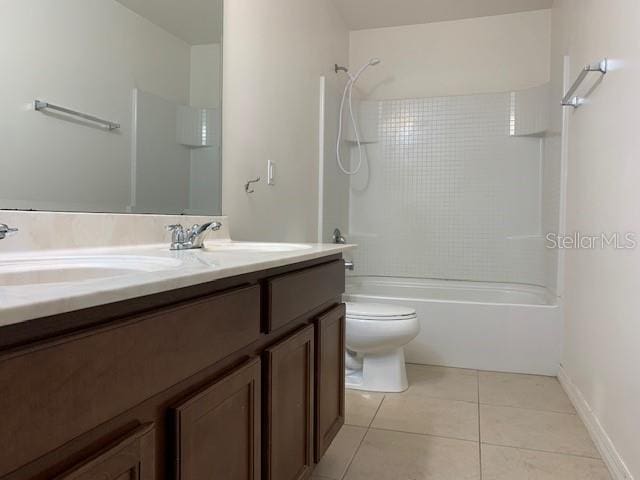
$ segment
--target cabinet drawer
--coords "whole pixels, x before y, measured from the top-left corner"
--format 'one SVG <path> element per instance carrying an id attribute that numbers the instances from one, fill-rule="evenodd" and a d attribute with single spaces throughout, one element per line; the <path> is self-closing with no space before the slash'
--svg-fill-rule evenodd
<path id="1" fill-rule="evenodd" d="M 0 476 L 13 470 L 45 454 L 198 372 L 260 338 L 260 286 L 251 286 L 181 304 L 129 319 L 121 323 L 70 336 L 0 357 L 0 410 L 3 414 L 3 433 L 0 437 Z"/>
<path id="2" fill-rule="evenodd" d="M 289 274 L 282 275 L 268 280 L 267 285 L 268 296 L 266 332 L 273 331 L 319 306 L 341 296 L 345 289 L 345 280 L 344 263 L 341 259 L 333 262 Z"/>

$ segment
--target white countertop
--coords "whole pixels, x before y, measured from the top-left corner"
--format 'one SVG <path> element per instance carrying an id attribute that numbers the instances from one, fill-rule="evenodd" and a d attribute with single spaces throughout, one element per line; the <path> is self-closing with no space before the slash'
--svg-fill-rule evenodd
<path id="1" fill-rule="evenodd" d="M 207 241 L 203 250 L 170 251 L 167 243 L 127 247 L 95 248 L 79 248 L 71 250 L 52 250 L 29 253 L 12 253 L 0 255 L 0 262 L 32 259 L 45 257 L 52 259 L 71 256 L 135 255 L 178 260 L 175 265 L 163 270 L 151 272 L 135 272 L 125 275 L 72 282 L 8 286 L 0 286 L 0 327 L 44 317 L 163 292 L 244 274 L 297 263 L 341 253 L 353 247 L 349 245 L 321 244 L 306 244 L 306 248 L 298 250 L 274 252 L 242 251 L 242 242 Z M 230 243 L 241 248 L 233 251 L 219 249 Z"/>

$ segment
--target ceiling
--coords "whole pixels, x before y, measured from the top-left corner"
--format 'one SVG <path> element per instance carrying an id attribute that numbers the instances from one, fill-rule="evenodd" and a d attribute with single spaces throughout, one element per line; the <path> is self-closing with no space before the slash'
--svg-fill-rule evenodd
<path id="1" fill-rule="evenodd" d="M 116 0 L 120 3 L 191 45 L 197 45 L 215 43 L 220 43 L 222 35 L 222 0 Z"/>
<path id="2" fill-rule="evenodd" d="M 354 30 L 417 24 L 505 14 L 551 8 L 553 0 L 333 0 L 338 9 L 342 14 L 349 29 Z"/>

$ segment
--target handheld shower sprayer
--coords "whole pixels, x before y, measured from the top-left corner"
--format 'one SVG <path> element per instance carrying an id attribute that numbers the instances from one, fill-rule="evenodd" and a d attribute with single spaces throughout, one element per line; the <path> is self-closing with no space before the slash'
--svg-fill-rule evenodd
<path id="1" fill-rule="evenodd" d="M 353 87 L 367 68 L 380 64 L 381 60 L 377 58 L 372 58 L 365 64 L 353 75 L 349 71 L 346 67 L 335 66 L 335 72 L 344 71 L 349 77 L 343 93 L 340 108 L 338 127 L 338 133 L 336 145 L 336 156 L 338 165 L 341 171 L 347 175 L 354 175 L 358 173 L 361 168 L 363 160 L 363 155 L 361 142 L 358 130 L 357 122 L 353 110 L 352 99 Z M 343 129 L 343 116 L 345 103 L 348 96 L 349 113 L 356 141 L 358 147 L 359 159 L 358 163 L 355 169 L 351 170 L 346 169 L 342 162 L 340 147 L 342 139 Z"/>

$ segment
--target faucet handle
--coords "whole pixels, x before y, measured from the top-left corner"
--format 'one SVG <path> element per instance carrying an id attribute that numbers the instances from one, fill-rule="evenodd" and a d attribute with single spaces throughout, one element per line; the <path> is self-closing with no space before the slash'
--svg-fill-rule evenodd
<path id="1" fill-rule="evenodd" d="M 185 234 L 184 227 L 180 224 L 172 224 L 165 226 L 166 230 L 172 232 L 172 245 L 183 243 L 185 238 Z"/>
<path id="2" fill-rule="evenodd" d="M 0 240 L 12 235 L 16 234 L 19 230 L 20 229 L 9 227 L 8 225 L 4 224 L 0 224 Z"/>

